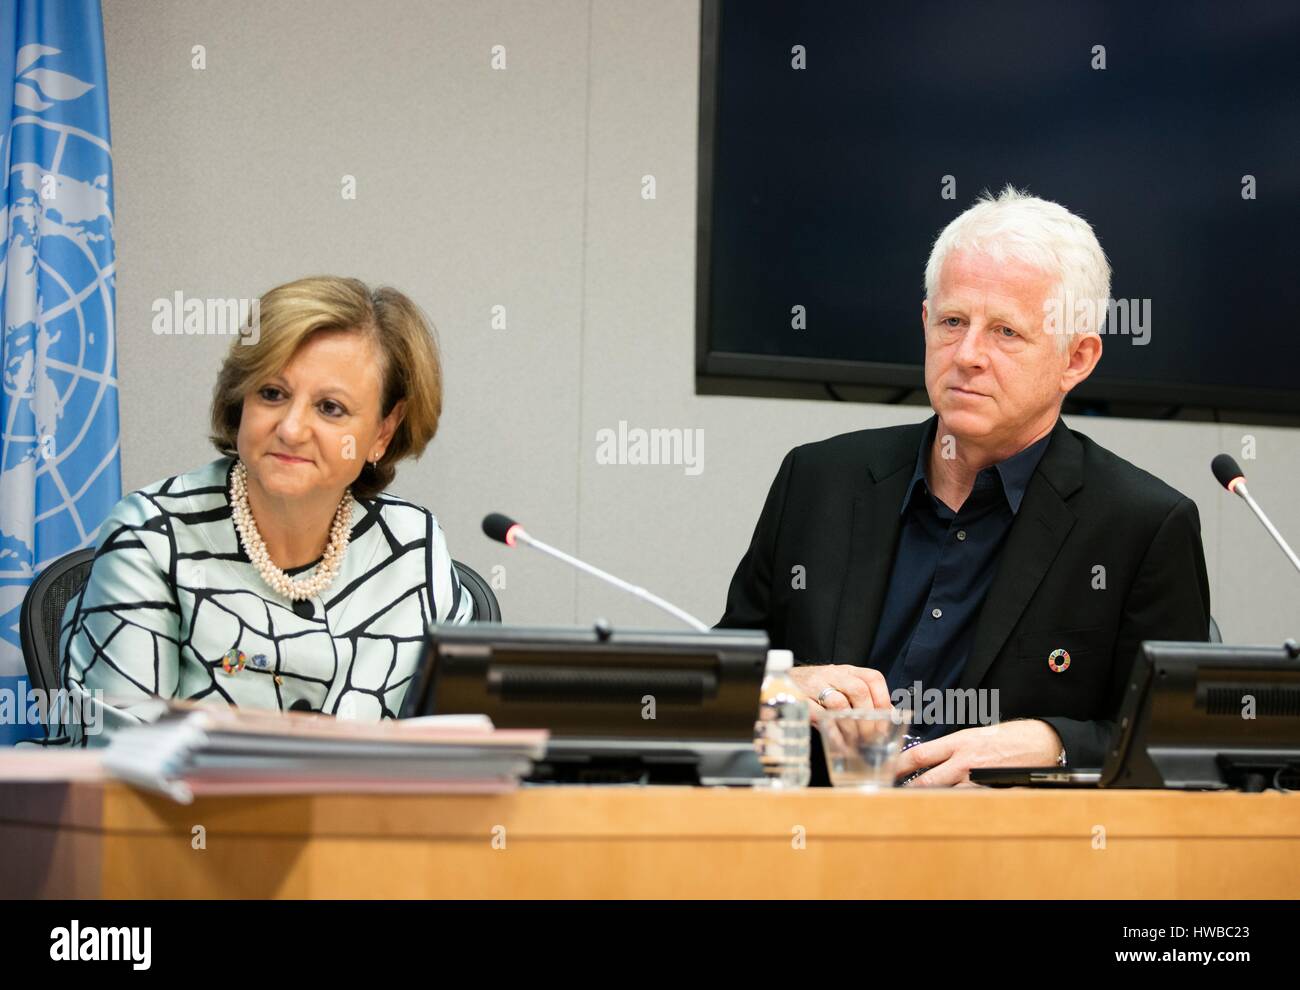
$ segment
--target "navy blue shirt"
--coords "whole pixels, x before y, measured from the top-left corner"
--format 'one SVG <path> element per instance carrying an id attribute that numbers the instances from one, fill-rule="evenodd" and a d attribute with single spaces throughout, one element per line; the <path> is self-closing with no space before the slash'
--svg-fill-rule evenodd
<path id="1" fill-rule="evenodd" d="M 1032 476 L 1050 440 L 1050 434 L 1002 462 L 979 471 L 967 499 L 956 513 L 931 493 L 926 471 L 938 421 L 935 416 L 922 440 L 913 474 L 899 511 L 903 517 L 898 545 L 869 664 L 885 673 L 891 696 L 899 689 L 910 690 L 919 681 L 923 691 L 955 689 L 970 654 L 978 616 L 996 572 L 1000 552 Z M 923 738 L 932 738 L 963 726 L 918 725 L 909 731 Z M 903 706 L 919 710 L 923 698 L 915 697 Z"/>

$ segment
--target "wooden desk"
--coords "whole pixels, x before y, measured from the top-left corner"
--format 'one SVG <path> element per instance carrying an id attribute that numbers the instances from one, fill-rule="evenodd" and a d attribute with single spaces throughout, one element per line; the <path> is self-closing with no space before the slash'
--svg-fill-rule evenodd
<path id="1" fill-rule="evenodd" d="M 114 783 L 83 781 L 67 783 L 0 782 L 0 894 L 19 897 L 558 898 L 1294 898 L 1300 895 L 1300 794 L 992 790 L 898 791 L 869 795 L 820 789 L 786 794 L 717 789 L 531 788 L 499 796 L 339 796 L 206 798 L 186 806 Z M 206 848 L 194 849 L 199 826 Z"/>

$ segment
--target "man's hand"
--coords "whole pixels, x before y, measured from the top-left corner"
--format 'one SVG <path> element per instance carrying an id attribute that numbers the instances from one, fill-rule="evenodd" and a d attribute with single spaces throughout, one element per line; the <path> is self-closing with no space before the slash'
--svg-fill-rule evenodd
<path id="1" fill-rule="evenodd" d="M 969 770 L 980 767 L 1031 767 L 1056 765 L 1062 746 L 1059 736 L 1048 723 L 1033 719 L 1023 719 L 960 730 L 908 749 L 901 754 L 898 774 L 900 778 L 919 770 L 926 771 L 907 785 L 917 787 L 951 786 L 970 782 Z"/>
<path id="2" fill-rule="evenodd" d="M 884 675 L 876 669 L 849 665 L 828 665 L 800 665 L 789 671 L 789 676 L 810 701 L 810 714 L 814 722 L 822 710 L 841 710 L 851 708 L 865 708 L 888 709 L 892 708 Z"/>

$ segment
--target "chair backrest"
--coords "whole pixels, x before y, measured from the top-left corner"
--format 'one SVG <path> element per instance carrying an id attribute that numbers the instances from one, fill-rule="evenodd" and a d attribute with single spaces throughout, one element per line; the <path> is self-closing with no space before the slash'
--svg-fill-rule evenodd
<path id="1" fill-rule="evenodd" d="M 453 565 L 457 572 L 463 589 L 471 596 L 475 606 L 475 622 L 485 622 L 500 623 L 502 618 L 499 604 L 494 593 L 489 585 L 476 571 L 461 562 L 453 560 Z"/>
<path id="2" fill-rule="evenodd" d="M 67 603 L 79 593 L 87 580 L 96 551 L 94 547 L 87 547 L 70 553 L 50 563 L 30 585 L 24 598 L 20 613 L 20 638 L 30 685 L 48 692 L 60 688 L 59 665 L 59 640 L 60 626 Z"/>

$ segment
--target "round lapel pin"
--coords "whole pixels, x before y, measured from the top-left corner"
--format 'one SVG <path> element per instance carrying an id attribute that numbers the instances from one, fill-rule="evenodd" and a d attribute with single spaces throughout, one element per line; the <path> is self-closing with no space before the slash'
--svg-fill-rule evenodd
<path id="1" fill-rule="evenodd" d="M 237 649 L 231 649 L 222 657 L 222 667 L 226 674 L 237 674 L 244 668 L 247 662 L 247 656 L 244 652 Z"/>
<path id="2" fill-rule="evenodd" d="M 1051 670 L 1056 673 L 1064 672 L 1070 665 L 1070 656 L 1067 650 L 1058 648 L 1051 653 L 1048 658 L 1048 665 Z"/>

